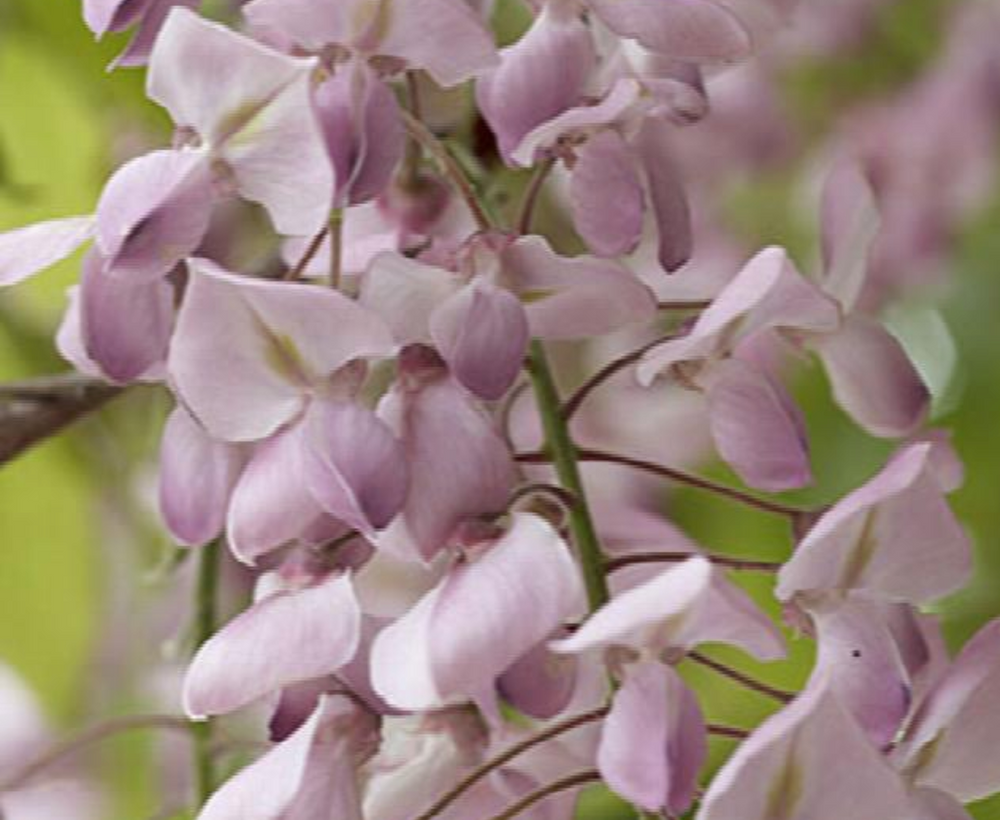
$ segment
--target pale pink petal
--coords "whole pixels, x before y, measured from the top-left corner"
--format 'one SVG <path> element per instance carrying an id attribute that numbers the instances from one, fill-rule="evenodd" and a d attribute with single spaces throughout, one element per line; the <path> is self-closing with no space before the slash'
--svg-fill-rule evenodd
<path id="1" fill-rule="evenodd" d="M 697 775 L 707 755 L 707 737 L 703 718 L 694 694 L 671 668 L 655 662 L 642 662 L 627 667 L 621 688 L 615 694 L 611 709 L 604 723 L 597 759 L 598 768 L 608 786 L 630 802 L 653 813 L 663 809 L 678 815 L 689 809 L 697 787 Z"/>
<path id="2" fill-rule="evenodd" d="M 371 715 L 343 696 L 328 695 L 321 697 L 314 713 L 293 735 L 253 763 L 241 770 L 217 790 L 198 815 L 197 820 L 315 820 L 322 816 L 335 817 L 339 820 L 362 820 L 356 767 L 371 757 L 377 743 L 377 725 Z M 334 813 L 321 815 L 320 807 Z"/>
<path id="3" fill-rule="evenodd" d="M 226 519 L 229 498 L 245 460 L 242 450 L 237 446 L 211 439 L 183 407 L 178 406 L 168 418 L 161 438 L 159 473 L 159 507 L 167 528 L 179 543 L 190 546 L 205 544 L 221 532 Z"/>
<path id="4" fill-rule="evenodd" d="M 675 59 L 699 62 L 732 62 L 748 57 L 751 47 L 750 35 L 737 16 L 723 6 L 707 0 L 587 0 L 595 13 L 607 27 L 621 36 L 634 38 L 651 50 L 664 53 Z"/>
<path id="5" fill-rule="evenodd" d="M 90 357 L 86 350 L 85 343 L 82 335 L 80 309 L 80 289 L 78 285 L 74 285 L 67 289 L 67 297 L 68 303 L 56 334 L 56 346 L 60 356 L 78 371 L 95 378 L 106 378 L 100 368 Z"/>
<path id="6" fill-rule="evenodd" d="M 907 820 L 973 820 L 972 816 L 959 801 L 947 793 L 931 788 L 916 788 L 911 793 L 911 817 Z"/>
<path id="7" fill-rule="evenodd" d="M 388 324 L 398 343 L 430 342 L 430 317 L 438 306 L 444 302 L 462 286 L 458 276 L 442 268 L 421 263 L 396 253 L 385 252 L 376 255 L 361 279 L 359 302 L 379 315 Z"/>
<path id="8" fill-rule="evenodd" d="M 301 425 L 295 425 L 258 445 L 233 490 L 227 516 L 227 533 L 230 546 L 235 556 L 244 563 L 253 564 L 259 556 L 301 535 L 324 511 L 308 491 L 305 481 L 303 433 Z"/>
<path id="9" fill-rule="evenodd" d="M 147 82 L 147 95 L 168 110 L 176 125 L 193 129 L 213 147 L 223 142 L 291 84 L 308 76 L 314 65 L 313 61 L 292 58 L 269 49 L 223 25 L 211 22 L 186 9 L 178 8 L 171 12 L 161 32 L 150 60 Z"/>
<path id="10" fill-rule="evenodd" d="M 826 685 L 813 686 L 755 730 L 748 740 L 742 742 L 710 784 L 698 814 L 699 820 L 773 820 L 777 818 L 874 818 L 881 820 L 909 820 L 909 801 L 902 779 L 894 772 Z"/>
<path id="11" fill-rule="evenodd" d="M 892 635 L 881 618 L 878 606 L 853 595 L 843 602 L 813 613 L 818 650 L 814 676 L 827 677 L 830 686 L 842 704 L 854 717 L 877 748 L 885 748 L 894 737 L 910 708 L 912 697 L 908 674 Z"/>
<path id="12" fill-rule="evenodd" d="M 527 351 L 530 335 L 528 320 L 522 303 L 510 291 L 482 281 L 474 281 L 443 303 L 430 317 L 430 332 L 436 347 L 449 366 L 455 378 L 477 396 L 489 400 L 500 399 L 520 373 Z"/>
<path id="13" fill-rule="evenodd" d="M 966 802 L 986 797 L 1000 789 L 1000 762 L 994 752 L 1000 739 L 1000 718 L 995 707 L 1000 694 L 1000 621 L 994 620 L 982 628 L 966 645 L 920 706 L 896 753 L 898 761 L 918 784 L 940 789 Z"/>
<path id="14" fill-rule="evenodd" d="M 372 652 L 372 677 L 375 690 L 390 704 L 404 709 L 419 710 L 430 708 L 447 699 L 475 697 L 492 688 L 497 677 L 581 607 L 583 591 L 581 577 L 568 548 L 555 529 L 537 515 L 516 513 L 510 530 L 480 556 L 457 565 L 413 610 L 379 634 Z"/>
<path id="15" fill-rule="evenodd" d="M 87 354 L 110 380 L 120 383 L 127 383 L 148 375 L 154 368 L 158 370 L 167 357 L 174 319 L 174 290 L 166 280 L 129 282 L 106 272 L 106 262 L 93 248 L 84 259 L 80 283 L 80 329 Z"/>
<path id="16" fill-rule="evenodd" d="M 642 96 L 642 88 L 636 80 L 627 78 L 618 81 L 600 103 L 575 107 L 540 125 L 527 134 L 515 150 L 511 152 L 511 158 L 519 165 L 526 167 L 533 165 L 536 152 L 554 147 L 562 137 L 573 135 L 589 135 L 622 119 L 636 107 Z"/>
<path id="17" fill-rule="evenodd" d="M 500 66 L 478 79 L 476 97 L 480 110 L 496 136 L 501 155 L 509 162 L 511 153 L 532 129 L 559 115 L 578 102 L 585 83 L 595 64 L 595 56 L 590 31 L 576 16 L 564 14 L 555 4 L 545 4 L 528 31 L 513 45 L 502 50 Z"/>
<path id="18" fill-rule="evenodd" d="M 813 343 L 826 369 L 837 403 L 864 429 L 874 435 L 884 437 L 900 437 L 910 434 L 922 424 L 928 413 L 931 394 L 899 341 L 875 320 L 855 314 L 847 317 L 841 329 L 834 333 L 817 337 Z"/>
<path id="19" fill-rule="evenodd" d="M 634 250 L 641 238 L 645 206 L 643 192 L 631 151 L 620 135 L 616 131 L 606 130 L 595 135 L 576 151 L 577 159 L 571 175 L 571 201 L 574 226 L 594 255 L 607 258 L 624 255 Z"/>
<path id="20" fill-rule="evenodd" d="M 386 424 L 370 410 L 356 403 L 317 400 L 312 403 L 305 422 L 304 441 L 304 481 L 314 499 L 330 514 L 372 538 L 375 530 L 384 527 L 402 508 L 408 488 L 408 471 L 403 447 Z"/>
<path id="21" fill-rule="evenodd" d="M 656 222 L 658 234 L 658 261 L 667 272 L 673 272 L 686 263 L 692 254 L 692 235 L 691 216 L 682 176 L 675 157 L 672 142 L 672 126 L 661 119 L 649 117 L 644 123 L 634 142 L 637 160 L 644 170 L 648 185 L 649 200 Z"/>
<path id="22" fill-rule="evenodd" d="M 390 355 L 394 347 L 388 330 L 378 317 L 340 293 L 321 286 L 260 280 L 227 273 L 206 260 L 190 261 L 191 277 L 179 316 L 169 363 L 171 376 L 184 402 L 214 437 L 232 441 L 261 439 L 296 417 L 303 408 L 310 388 L 319 385 L 351 359 Z"/>
<path id="23" fill-rule="evenodd" d="M 93 33 L 99 37 L 109 31 L 116 31 L 128 26 L 142 13 L 144 2 L 135 0 L 83 0 L 82 12 L 84 21 Z"/>
<path id="24" fill-rule="evenodd" d="M 255 604 L 228 623 L 198 650 L 186 673 L 183 696 L 185 712 L 195 718 L 231 712 L 287 685 L 333 673 L 353 657 L 360 638 L 360 612 L 349 576 L 331 576 L 319 583 L 302 589 L 277 592 Z"/>
<path id="25" fill-rule="evenodd" d="M 823 191 L 821 218 L 824 273 L 822 283 L 823 289 L 837 300 L 846 313 L 853 309 L 864 286 L 868 271 L 869 252 L 879 232 L 880 217 L 871 186 L 860 167 L 855 162 L 841 161 L 829 172 Z"/>
<path id="26" fill-rule="evenodd" d="M 478 17 L 464 0 L 396 0 L 388 4 L 383 25 L 379 26 L 379 38 L 372 51 L 378 54 L 398 57 L 406 61 L 411 68 L 425 69 L 438 84 L 447 87 L 463 82 L 495 66 L 499 59 L 492 37 Z"/>
<path id="27" fill-rule="evenodd" d="M 931 444 L 921 443 L 907 447 L 870 481 L 841 500 L 819 519 L 781 570 L 775 593 L 784 601 L 798 593 L 859 589 L 896 602 L 922 603 L 948 594 L 966 583 L 971 569 L 971 550 L 968 539 L 945 500 L 934 471 Z"/>
<path id="28" fill-rule="evenodd" d="M 252 26 L 264 30 L 272 29 L 288 36 L 296 43 L 310 51 L 318 51 L 328 44 L 347 44 L 352 36 L 354 25 L 352 18 L 363 18 L 363 3 L 355 0 L 267 0 L 252 0 L 243 6 L 243 14 Z"/>
<path id="29" fill-rule="evenodd" d="M 502 264 L 510 285 L 523 301 L 533 336 L 554 339 L 567 339 L 587 337 L 609 333 L 630 325 L 639 325 L 655 317 L 656 305 L 653 292 L 626 268 L 613 262 L 584 256 L 570 258 L 557 255 L 541 236 L 522 237 L 503 251 Z"/>
<path id="30" fill-rule="evenodd" d="M 551 643 L 552 648 L 558 652 L 575 653 L 618 645 L 632 646 L 638 649 L 649 648 L 661 649 L 671 646 L 688 615 L 708 590 L 712 577 L 712 566 L 706 559 L 696 556 L 662 572 L 649 581 L 618 594 L 592 615 L 570 637 Z"/>
<path id="31" fill-rule="evenodd" d="M 783 396 L 784 388 L 778 383 L 748 364 L 737 359 L 727 359 L 714 364 L 699 381 L 705 390 L 713 439 L 720 455 L 748 485 L 771 493 L 805 486 L 812 482 L 807 441 L 802 437 L 800 420 L 789 409 L 790 400 Z"/>
<path id="32" fill-rule="evenodd" d="M 189 150 L 160 150 L 138 157 L 125 164 L 112 177 L 106 186 L 98 203 L 96 243 L 113 274 L 135 280 L 150 280 L 165 275 L 181 260 L 196 249 L 207 231 L 212 210 L 213 194 L 209 161 L 205 152 Z"/>
<path id="33" fill-rule="evenodd" d="M 0 234 L 0 287 L 16 284 L 66 258 L 92 237 L 94 230 L 94 217 L 81 216 L 42 222 Z"/>

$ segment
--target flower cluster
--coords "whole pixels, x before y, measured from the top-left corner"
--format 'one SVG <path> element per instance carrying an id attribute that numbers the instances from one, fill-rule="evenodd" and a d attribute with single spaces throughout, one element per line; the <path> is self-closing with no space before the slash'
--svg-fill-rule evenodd
<path id="1" fill-rule="evenodd" d="M 164 524 L 178 544 L 205 551 L 218 541 L 256 574 L 254 602 L 200 645 L 184 672 L 183 703 L 189 718 L 204 721 L 251 707 L 267 712 L 269 749 L 220 785 L 199 810 L 203 820 L 570 819 L 579 789 L 598 780 L 648 816 L 679 817 L 697 805 L 698 820 L 958 820 L 965 804 L 1000 789 L 1000 624 L 990 623 L 952 659 L 926 605 L 964 586 L 971 572 L 971 545 L 945 500 L 963 473 L 945 433 L 926 428 L 932 396 L 907 352 L 874 311 L 891 292 L 883 267 L 907 239 L 879 231 L 879 216 L 901 176 L 860 137 L 827 168 L 819 217 L 823 262 L 807 277 L 784 248 L 771 246 L 727 268 L 707 299 L 668 301 L 673 281 L 697 278 L 698 215 L 686 183 L 684 131 L 711 125 L 709 79 L 750 54 L 780 27 L 782 3 L 711 0 L 540 0 L 522 37 L 499 50 L 489 27 L 490 4 L 459 0 L 249 0 L 232 28 L 200 16 L 191 0 L 85 0 L 85 21 L 96 34 L 138 27 L 119 65 L 147 65 L 147 93 L 174 121 L 174 143 L 128 161 L 109 178 L 94 212 L 0 234 L 0 285 L 14 285 L 89 244 L 57 341 L 62 355 L 83 374 L 119 385 L 160 383 L 175 400 L 161 441 L 159 500 Z M 763 662 L 785 657 L 785 633 L 725 571 L 755 567 L 696 546 L 630 483 L 580 474 L 588 460 L 640 468 L 788 519 L 795 550 L 772 570 L 785 624 L 816 640 L 816 665 L 801 694 L 778 692 L 700 654 L 702 644 L 729 644 Z M 786 384 L 790 363 L 821 362 L 835 401 L 865 433 L 900 442 L 886 466 L 866 483 L 822 510 L 799 509 L 761 496 L 812 482 L 807 428 Z M 749 489 L 723 486 L 659 463 L 583 445 L 588 428 L 631 425 L 627 409 L 610 418 L 587 399 L 623 370 L 632 378 L 616 395 L 625 409 L 637 389 L 661 402 L 691 401 L 713 450 Z M 782 701 L 780 710 L 753 731 L 709 723 L 681 664 L 703 662 Z M 612 337 L 642 340 L 563 401 L 547 357 L 547 343 Z M 456 151 L 420 101 L 470 83 L 491 159 Z M 528 178 L 518 218 L 504 221 L 483 191 L 487 168 Z M 238 243 L 265 220 L 271 228 L 272 258 L 236 271 L 218 246 Z M 558 180 L 570 241 L 533 232 L 540 189 Z M 707 787 L 700 784 L 711 735 L 743 741 Z M 663 423 L 654 438 L 686 434 Z M 668 335 L 663 316 L 685 311 Z"/>

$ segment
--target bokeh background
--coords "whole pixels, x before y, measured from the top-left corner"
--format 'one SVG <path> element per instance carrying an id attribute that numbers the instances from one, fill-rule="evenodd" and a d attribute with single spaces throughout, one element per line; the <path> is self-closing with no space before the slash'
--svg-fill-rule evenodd
<path id="1" fill-rule="evenodd" d="M 56 736 L 109 715 L 164 709 L 177 685 L 168 660 L 184 658 L 191 562 L 178 555 L 156 521 L 154 452 L 167 401 L 156 389 L 141 389 L 0 470 L 0 657 L 36 694 Z M 738 170 L 711 185 L 716 220 L 739 247 L 786 243 L 806 267 L 816 255 L 815 211 L 804 204 L 817 155 L 862 112 L 907 100 L 955 47 L 955 20 L 971 2 L 940 0 L 804 0 L 799 39 L 766 65 L 768 111 L 748 114 L 729 95 L 731 139 L 759 141 L 751 156 L 741 156 Z M 51 217 L 90 212 L 108 175 L 123 159 L 169 140 L 167 117 L 144 98 L 142 71 L 104 71 L 123 43 L 120 37 L 96 43 L 81 22 L 77 0 L 0 0 L 0 230 Z M 966 467 L 966 483 L 952 499 L 976 544 L 977 567 L 973 584 L 940 606 L 948 641 L 957 645 L 1000 611 L 1000 192 L 991 167 L 1000 143 L 988 128 L 990 142 L 975 169 L 980 188 L 935 248 L 932 276 L 922 271 L 894 302 L 887 318 L 919 362 L 935 389 L 935 423 L 949 429 Z M 166 752 L 146 734 L 119 737 L 78 760 L 83 772 L 102 788 L 103 815 L 112 820 L 182 816 L 170 790 L 184 780 L 175 763 L 183 753 L 183 738 Z M 23 286 L 0 293 L 0 381 L 65 370 L 51 341 L 80 261 L 74 258 Z M 879 469 L 892 445 L 865 437 L 833 406 L 822 374 L 805 370 L 794 385 L 810 426 L 817 486 L 791 498 L 810 503 L 829 502 Z M 695 539 L 736 553 L 779 559 L 788 553 L 782 523 L 681 490 L 670 499 L 671 514 Z M 750 727 L 772 708 L 768 702 L 689 668 L 714 720 Z M 766 668 L 720 651 L 714 654 L 779 686 L 801 684 L 811 661 L 809 642 L 798 641 L 787 664 Z M 497 31 L 508 41 L 524 26 L 525 12 L 514 1 L 498 4 Z M 967 117 L 1000 117 L 997 112 L 956 108 L 941 113 L 959 138 Z M 590 795 L 587 813 L 592 818 L 625 816 L 604 796 Z M 979 820 L 1000 820 L 1000 799 L 973 808 Z M 753 577 L 740 580 L 766 603 L 768 580 Z M 732 745 L 712 742 L 716 764 Z M 720 466 L 708 464 L 708 475 L 733 480 Z M 823 6 L 844 3 L 842 12 L 824 18 Z M 524 182 L 513 174 L 507 181 L 512 190 Z"/>

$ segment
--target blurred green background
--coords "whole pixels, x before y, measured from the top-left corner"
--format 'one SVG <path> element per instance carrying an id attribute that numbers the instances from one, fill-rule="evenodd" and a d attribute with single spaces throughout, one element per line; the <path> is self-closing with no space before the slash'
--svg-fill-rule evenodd
<path id="1" fill-rule="evenodd" d="M 67 730 L 100 715 L 125 712 L 139 704 L 145 684 L 134 663 L 142 659 L 144 618 L 129 618 L 165 590 L 151 578 L 169 548 L 157 527 L 151 497 L 153 458 L 164 401 L 154 392 L 140 392 L 0 470 L 0 659 L 14 667 L 36 690 L 55 725 Z M 51 217 L 91 212 L 111 168 L 137 144 L 168 139 L 166 117 L 142 96 L 142 72 L 104 70 L 123 43 L 120 37 L 96 44 L 80 20 L 78 0 L 3 0 L 0 4 L 0 230 Z M 951 429 L 967 470 L 966 484 L 953 499 L 977 546 L 977 573 L 972 586 L 941 606 L 949 641 L 956 645 L 1000 611 L 1000 368 L 995 357 L 1000 346 L 1000 275 L 1000 191 L 990 206 L 965 228 L 955 253 L 951 284 L 942 302 L 902 306 L 896 318 L 900 328 L 926 328 L 928 317 L 944 319 L 958 353 L 937 422 Z M 818 58 L 784 79 L 784 95 L 803 128 L 818 130 L 842 101 L 886 93 L 915 76 L 940 44 L 943 0 L 910 0 L 889 4 L 864 49 L 865 58 Z M 0 293 L 0 381 L 62 370 L 50 340 L 79 261 L 75 258 L 20 287 Z M 860 434 L 832 405 L 822 376 L 813 372 L 796 387 L 809 421 L 818 485 L 800 500 L 828 502 L 878 469 L 891 447 Z M 787 540 L 780 523 L 682 490 L 671 505 L 678 521 L 698 539 L 760 557 L 784 558 Z M 110 819 L 152 818 L 162 807 L 153 780 L 148 738 L 130 735 L 107 745 L 95 760 L 97 778 L 111 790 Z M 809 251 L 811 215 L 796 214 L 790 179 L 769 177 L 748 183 L 735 202 L 746 238 L 767 243 L 786 241 L 804 253 Z M 696 669 L 685 670 L 705 694 L 710 719 L 741 726 L 752 726 L 772 705 Z M 810 650 L 803 640 L 793 645 L 793 660 L 772 670 L 720 651 L 713 654 L 782 687 L 799 685 L 808 669 Z M 622 817 L 607 798 L 593 795 L 590 817 Z M 979 820 L 1000 819 L 1000 798 L 974 807 Z M 740 579 L 766 602 L 767 580 Z M 499 20 L 508 30 L 520 20 L 501 6 Z M 731 749 L 731 743 L 713 741 L 715 762 Z"/>

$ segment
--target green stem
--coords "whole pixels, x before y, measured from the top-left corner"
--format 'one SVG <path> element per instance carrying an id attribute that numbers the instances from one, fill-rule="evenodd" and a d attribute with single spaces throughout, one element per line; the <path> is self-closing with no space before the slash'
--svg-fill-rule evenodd
<path id="1" fill-rule="evenodd" d="M 330 286 L 336 290 L 340 289 L 342 274 L 343 242 L 343 211 L 339 207 L 332 211 L 329 223 L 330 251 Z"/>
<path id="2" fill-rule="evenodd" d="M 577 503 L 568 510 L 570 528 L 580 557 L 590 610 L 594 611 L 608 601 L 609 594 L 604 565 L 604 558 L 584 492 L 578 464 L 577 451 L 562 413 L 562 404 L 543 345 L 537 339 L 531 342 L 528 365 L 547 446 L 560 484 L 577 498 Z"/>
<path id="3" fill-rule="evenodd" d="M 216 622 L 216 603 L 219 575 L 219 544 L 217 540 L 203 546 L 199 556 L 195 603 L 194 640 L 196 650 L 214 634 Z M 215 789 L 215 774 L 212 747 L 213 726 L 209 718 L 190 725 L 194 742 L 193 771 L 198 806 L 203 806 Z"/>

